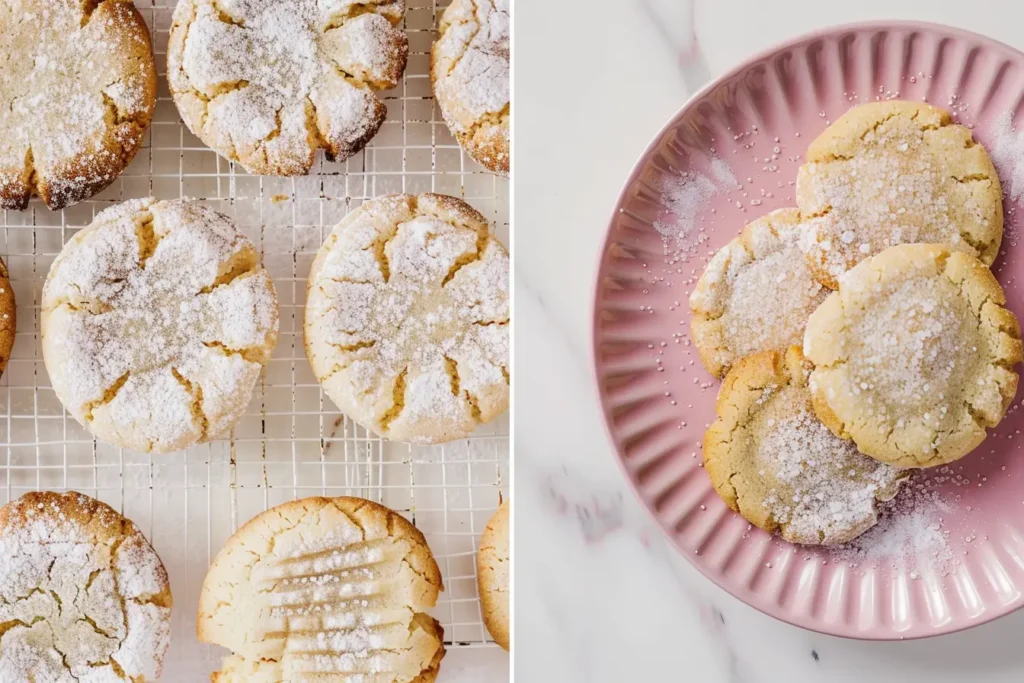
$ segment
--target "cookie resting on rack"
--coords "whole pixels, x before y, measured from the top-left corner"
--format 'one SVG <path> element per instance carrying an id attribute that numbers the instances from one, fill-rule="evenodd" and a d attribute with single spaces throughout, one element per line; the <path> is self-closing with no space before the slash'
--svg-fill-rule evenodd
<path id="1" fill-rule="evenodd" d="M 751 523 L 790 542 L 813 545 L 846 543 L 876 524 L 878 504 L 894 497 L 907 474 L 900 469 L 874 460 L 858 452 L 853 443 L 833 435 L 813 414 L 807 382 L 810 369 L 797 346 L 784 351 L 766 351 L 745 357 L 735 365 L 724 380 L 716 403 L 717 419 L 706 432 L 704 443 L 704 466 L 719 497 Z"/>
<path id="2" fill-rule="evenodd" d="M 511 0 L 454 0 L 446 9 L 441 20 L 438 39 L 433 45 L 431 59 L 431 76 L 434 94 L 446 123 L 469 155 L 490 171 L 508 176 L 510 169 L 510 122 L 511 116 L 510 59 Z"/>
<path id="3" fill-rule="evenodd" d="M 32 681 L 59 683 L 132 681 L 142 683 L 159 680 L 163 661 L 171 639 L 171 593 L 167 574 L 159 557 L 136 525 L 103 503 L 78 493 L 30 492 L 0 509 L 0 652 L 0 680 L 13 682 Z"/>
<path id="4" fill-rule="evenodd" d="M 807 149 L 807 162 L 798 171 L 796 199 L 808 229 L 801 244 L 819 281 L 835 290 L 839 276 L 857 263 L 892 246 L 907 243 L 946 243 L 991 265 L 999 250 L 1003 229 L 1002 194 L 998 175 L 984 147 L 973 140 L 971 129 L 954 123 L 949 113 L 923 102 L 885 101 L 856 106 L 827 128 Z"/>
<path id="5" fill-rule="evenodd" d="M 483 620 L 494 641 L 508 652 L 510 648 L 510 596 L 509 589 L 510 567 L 509 506 L 507 499 L 499 507 L 489 521 L 480 539 L 480 545 L 477 557 L 477 567 L 478 587 Z"/>
<path id="6" fill-rule="evenodd" d="M 836 435 L 853 440 L 861 452 L 881 461 L 904 467 L 929 467 L 948 463 L 966 455 L 984 440 L 987 429 L 1000 423 L 1019 385 L 1016 366 L 1022 359 L 1020 328 L 1015 315 L 1005 307 L 1006 296 L 989 268 L 977 259 L 948 245 L 911 244 L 892 247 L 857 265 L 839 279 L 839 288 L 809 317 L 803 351 L 816 366 L 810 380 L 816 414 Z"/>
<path id="7" fill-rule="evenodd" d="M 8 0 L 0 9 L 0 171 L 0 209 L 25 209 L 32 195 L 40 197 L 50 209 L 60 209 L 95 195 L 114 181 L 137 153 L 152 116 L 156 100 L 156 74 L 150 35 L 141 15 L 130 0 L 103 0 L 84 2 L 69 0 Z"/>
<path id="8" fill-rule="evenodd" d="M 218 553 L 205 578 L 199 600 L 198 636 L 201 641 L 222 646 L 233 652 L 212 679 L 217 683 L 276 683 L 372 681 L 376 683 L 433 683 L 444 655 L 443 629 L 426 611 L 434 607 L 442 585 L 441 574 L 422 533 L 397 512 L 365 499 L 314 497 L 283 504 L 261 513 L 240 528 Z"/>
<path id="9" fill-rule="evenodd" d="M 343 219 L 326 239 L 313 264 L 308 282 L 304 329 L 306 352 L 316 376 L 335 405 L 358 423 L 391 440 L 421 443 L 440 443 L 469 436 L 478 424 L 489 421 L 507 409 L 509 400 L 509 259 L 506 250 L 489 232 L 485 218 L 461 200 L 444 195 L 390 195 L 367 201 Z"/>
<path id="10" fill-rule="evenodd" d="M 16 334 L 16 307 L 13 289 L 10 282 L 8 269 L 5 263 L 0 258 L 0 376 L 3 373 L 11 356 Z"/>
<path id="11" fill-rule="evenodd" d="M 317 149 L 324 149 L 329 160 L 343 161 L 359 151 L 378 133 L 388 111 L 377 92 L 396 87 L 406 66 L 409 40 L 397 27 L 405 15 L 405 0 L 367 2 L 298 0 L 182 0 L 176 5 L 168 45 L 168 78 L 171 92 L 184 122 L 197 137 L 227 159 L 237 161 L 252 174 L 292 176 L 310 172 Z"/>
<path id="12" fill-rule="evenodd" d="M 255 249 L 227 217 L 191 200 L 161 201 L 146 199 L 126 202 L 99 213 L 91 225 L 74 235 L 53 263 L 43 289 L 41 325 L 44 361 L 57 395 L 71 415 L 101 440 L 141 452 L 169 452 L 216 438 L 229 430 L 247 406 L 253 387 L 277 340 L 278 310 L 274 286 Z"/>

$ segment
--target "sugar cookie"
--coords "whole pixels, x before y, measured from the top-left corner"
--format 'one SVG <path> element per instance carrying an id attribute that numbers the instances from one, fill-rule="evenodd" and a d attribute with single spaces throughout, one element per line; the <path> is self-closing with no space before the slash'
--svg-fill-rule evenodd
<path id="1" fill-rule="evenodd" d="M 113 182 L 135 156 L 151 120 L 156 100 L 156 74 L 150 35 L 142 17 L 131 0 L 70 1 L 8 0 L 0 12 L 0 179 L 0 209 L 25 209 L 31 196 L 39 196 L 50 209 L 60 209 L 97 194 Z"/>
<path id="2" fill-rule="evenodd" d="M 510 568 L 509 505 L 507 499 L 499 507 L 489 521 L 480 539 L 480 546 L 477 556 L 477 568 L 478 586 L 484 623 L 495 642 L 506 650 L 510 649 L 510 630 L 509 626 L 510 608 L 509 580 Z"/>
<path id="3" fill-rule="evenodd" d="M 809 318 L 803 351 L 816 367 L 810 380 L 816 414 L 836 435 L 853 440 L 862 452 L 882 461 L 905 467 L 924 467 L 947 463 L 964 456 L 984 440 L 987 428 L 999 424 L 1016 391 L 1019 376 L 1014 367 L 1023 357 L 1017 317 L 1005 307 L 1005 294 L 988 268 L 978 260 L 947 245 L 912 244 L 892 247 L 861 263 L 840 278 L 839 287 Z"/>
<path id="4" fill-rule="evenodd" d="M 898 469 L 860 454 L 852 442 L 836 437 L 814 415 L 807 386 L 808 365 L 795 345 L 785 352 L 765 351 L 741 359 L 726 376 L 716 403 L 718 418 L 706 432 L 704 447 L 704 465 L 718 494 L 732 508 L 752 523 L 791 542 L 806 544 L 839 544 L 853 539 L 877 523 L 877 503 L 893 498 L 906 474 Z"/>
<path id="5" fill-rule="evenodd" d="M 509 407 L 509 258 L 503 246 L 490 234 L 484 217 L 459 199 L 442 195 L 390 195 L 368 201 L 339 223 L 320 249 L 309 275 L 304 329 L 307 356 L 319 381 L 335 404 L 352 419 L 390 440 L 437 444 L 468 436 L 478 424 L 490 421 Z"/>
<path id="6" fill-rule="evenodd" d="M 510 170 L 510 36 L 511 14 L 510 0 L 454 0 L 446 9 L 441 20 L 438 40 L 434 43 L 431 60 L 431 76 L 434 94 L 446 122 L 463 147 L 472 158 L 489 170 L 507 176 Z"/>
<path id="7" fill-rule="evenodd" d="M 204 581 L 199 602 L 198 635 L 201 641 L 223 646 L 233 651 L 213 680 L 221 683 L 328 681 L 373 681 L 381 683 L 433 683 L 444 653 L 442 628 L 426 611 L 434 606 L 442 586 L 439 569 L 421 532 L 400 515 L 376 503 L 358 498 L 316 498 L 284 503 L 254 517 L 231 537 L 214 561 Z"/>
<path id="8" fill-rule="evenodd" d="M 953 123 L 949 113 L 923 102 L 890 101 L 870 103 L 854 108 L 830 126 L 808 147 L 807 162 L 799 169 L 796 197 L 809 229 L 802 245 L 820 282 L 834 289 L 839 276 L 858 262 L 894 245 L 905 243 L 947 243 L 991 266 L 998 252 L 1003 230 L 1002 195 L 998 175 L 984 147 L 974 141 L 970 129 Z"/>
<path id="9" fill-rule="evenodd" d="M 742 233 L 717 252 L 708 264 L 690 298 L 692 316 L 691 335 L 705 367 L 716 377 L 722 377 L 737 359 L 755 352 L 774 349 L 783 350 L 792 345 L 801 343 L 808 316 L 824 299 L 828 292 L 815 279 L 798 246 L 803 230 L 797 209 L 780 209 L 757 219 L 745 227 Z"/>
<path id="10" fill-rule="evenodd" d="M 30 492 L 0 509 L 0 624 L 0 680 L 69 683 L 80 681 L 157 681 L 171 637 L 170 623 L 172 599 L 167 575 L 161 560 L 136 525 L 105 504 L 79 493 Z"/>
<path id="11" fill-rule="evenodd" d="M 269 3 L 252 0 L 181 0 L 176 6 L 168 45 L 168 78 L 172 95 L 184 122 L 194 134 L 227 159 L 237 161 L 252 174 L 295 176 L 310 172 L 317 148 L 323 148 L 329 160 L 343 161 L 361 150 L 376 134 L 386 118 L 387 109 L 377 92 L 396 87 L 406 66 L 409 45 L 405 33 L 396 27 L 405 15 L 405 0 L 357 1 L 281 0 Z"/>
<path id="12" fill-rule="evenodd" d="M 56 393 L 70 414 L 98 437 L 119 446 L 145 452 L 169 452 L 218 437 L 230 428 L 246 408 L 254 385 L 275 344 L 278 330 L 277 301 L 273 284 L 254 247 L 227 217 L 191 200 L 162 201 L 149 199 L 129 201 L 98 214 L 91 225 L 74 235 L 53 264 L 43 289 L 41 326 L 44 360 Z"/>

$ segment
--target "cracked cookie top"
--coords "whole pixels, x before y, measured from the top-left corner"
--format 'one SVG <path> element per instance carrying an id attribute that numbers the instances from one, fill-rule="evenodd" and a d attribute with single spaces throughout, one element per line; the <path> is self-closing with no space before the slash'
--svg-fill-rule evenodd
<path id="1" fill-rule="evenodd" d="M 808 316 L 828 294 L 815 279 L 797 244 L 804 231 L 797 209 L 779 209 L 748 224 L 739 236 L 720 249 L 709 262 L 690 298 L 692 315 L 691 333 L 704 365 L 711 374 L 721 378 L 738 359 L 755 352 L 767 350 L 783 350 L 791 345 L 801 343 Z"/>
<path id="2" fill-rule="evenodd" d="M 50 209 L 60 209 L 92 196 L 110 184 L 130 162 L 140 145 L 155 106 L 156 74 L 149 32 L 131 0 L 69 1 L 9 0 L 0 9 L 0 129 L 0 209 L 25 209 L 31 196 L 39 196 Z"/>
<path id="3" fill-rule="evenodd" d="M 136 525 L 105 504 L 79 493 L 31 492 L 0 508 L 0 680 L 58 683 L 134 681 L 138 683 L 158 680 L 171 635 L 170 622 L 172 600 L 167 574 L 156 553 Z"/>
<path id="4" fill-rule="evenodd" d="M 1005 307 L 1005 294 L 989 269 L 975 258 L 946 245 L 911 245 L 892 247 L 856 266 L 839 279 L 839 288 L 809 318 L 803 351 L 816 367 L 810 380 L 816 414 L 836 435 L 852 439 L 863 453 L 882 461 L 905 467 L 924 467 L 944 464 L 963 457 L 985 440 L 986 428 L 999 424 L 1016 391 L 1019 376 L 1014 366 L 1023 358 L 1017 317 Z"/>
<path id="5" fill-rule="evenodd" d="M 330 160 L 343 160 L 360 151 L 379 130 L 388 110 L 375 91 L 396 87 L 405 68 L 409 45 L 404 33 L 394 27 L 404 18 L 405 0 L 181 0 L 175 9 L 168 47 L 168 79 L 175 102 L 187 127 L 217 152 L 255 174 L 292 176 L 309 173 L 317 149 L 323 148 Z"/>
<path id="6" fill-rule="evenodd" d="M 997 173 L 984 147 L 973 140 L 970 129 L 953 123 L 949 113 L 923 102 L 889 101 L 857 106 L 834 123 L 808 147 L 807 162 L 798 171 L 796 200 L 809 228 L 801 244 L 820 282 L 835 290 L 838 276 L 859 262 L 891 246 L 906 243 L 946 243 L 991 265 L 996 258 L 1003 233 L 1002 193 Z"/>
<path id="7" fill-rule="evenodd" d="M 439 29 L 439 36 L 432 49 L 431 76 L 435 97 L 448 126 L 471 157 L 492 172 L 509 175 L 510 165 L 510 0 L 454 0 L 444 12 Z"/>
<path id="8" fill-rule="evenodd" d="M 199 601 L 198 635 L 201 641 L 224 646 L 233 652 L 213 679 L 221 683 L 252 681 L 278 682 L 371 680 L 380 683 L 432 683 L 444 654 L 442 628 L 424 611 L 434 607 L 442 585 L 440 572 L 422 533 L 397 512 L 365 499 L 316 497 L 289 502 L 259 514 L 239 529 L 219 552 L 205 578 Z"/>
<path id="9" fill-rule="evenodd" d="M 785 351 L 766 351 L 742 358 L 725 378 L 716 403 L 717 419 L 707 431 L 704 442 L 704 465 L 718 494 L 734 510 L 756 526 L 779 535 L 787 541 L 805 544 L 838 544 L 848 542 L 877 523 L 877 503 L 892 499 L 907 473 L 861 454 L 852 442 L 834 436 L 812 411 L 808 382 L 809 366 L 796 345 Z"/>
<path id="10" fill-rule="evenodd" d="M 367 201 L 338 224 L 320 249 L 309 276 L 305 320 L 305 346 L 312 368 L 328 395 L 346 415 L 390 440 L 437 444 L 468 436 L 479 423 L 489 421 L 509 407 L 509 259 L 504 247 L 489 233 L 486 219 L 460 199 L 442 195 L 390 195 Z"/>
<path id="11" fill-rule="evenodd" d="M 98 214 L 91 225 L 74 235 L 52 265 L 43 289 L 41 320 L 44 358 L 55 392 L 71 415 L 98 437 L 119 446 L 145 452 L 169 452 L 212 439 L 226 432 L 243 412 L 262 367 L 267 363 L 277 339 L 278 315 L 275 289 L 253 246 L 226 217 L 194 201 L 145 199 L 126 202 Z"/>

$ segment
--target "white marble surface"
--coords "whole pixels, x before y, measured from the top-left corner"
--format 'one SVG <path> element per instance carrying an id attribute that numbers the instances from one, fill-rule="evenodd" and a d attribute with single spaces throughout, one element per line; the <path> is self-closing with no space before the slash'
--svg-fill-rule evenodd
<path id="1" fill-rule="evenodd" d="M 517 0 L 515 22 L 515 374 L 515 681 L 587 683 L 675 680 L 705 683 L 900 682 L 908 681 L 993 683 L 1024 680 L 1024 648 L 1019 646 L 1024 611 L 964 633 L 917 642 L 867 643 L 822 636 L 780 623 L 749 608 L 705 580 L 675 552 L 626 488 L 602 425 L 589 364 L 591 290 L 602 236 L 618 191 L 640 151 L 707 74 L 714 75 L 785 38 L 839 22 L 889 18 L 937 21 L 975 30 L 1024 49 L 1024 4 L 1013 0 L 948 1 L 860 0 L 846 2 L 746 0 L 651 0 Z M 691 18 L 700 51 L 692 50 Z"/>

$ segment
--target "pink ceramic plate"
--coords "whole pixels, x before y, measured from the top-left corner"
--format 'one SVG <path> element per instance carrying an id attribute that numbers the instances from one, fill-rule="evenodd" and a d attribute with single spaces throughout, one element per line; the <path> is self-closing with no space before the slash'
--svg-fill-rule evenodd
<path id="1" fill-rule="evenodd" d="M 980 448 L 952 467 L 920 476 L 902 493 L 895 510 L 854 547 L 836 550 L 792 546 L 751 527 L 719 501 L 701 465 L 701 439 L 713 416 L 718 383 L 703 370 L 689 338 L 688 297 L 710 254 L 736 235 L 745 223 L 773 209 L 794 205 L 794 180 L 806 145 L 832 121 L 857 103 L 886 98 L 925 100 L 955 112 L 995 157 L 1007 198 L 1003 252 L 994 267 L 1016 314 L 1024 320 L 1024 304 L 1018 282 L 1024 271 L 1024 245 L 1017 247 L 1016 200 L 1024 189 L 1024 127 L 1020 139 L 1010 132 L 1010 113 L 1024 117 L 1024 54 L 989 39 L 949 27 L 904 23 L 845 26 L 804 37 L 755 58 L 711 84 L 690 100 L 652 143 L 632 173 L 611 220 L 598 276 L 594 321 L 595 368 L 607 424 L 628 477 L 648 509 L 695 566 L 728 592 L 766 613 L 799 626 L 838 635 L 876 639 L 915 638 L 959 630 L 1004 615 L 1024 602 L 1024 457 L 1020 452 L 1024 414 L 1017 402 Z"/>

